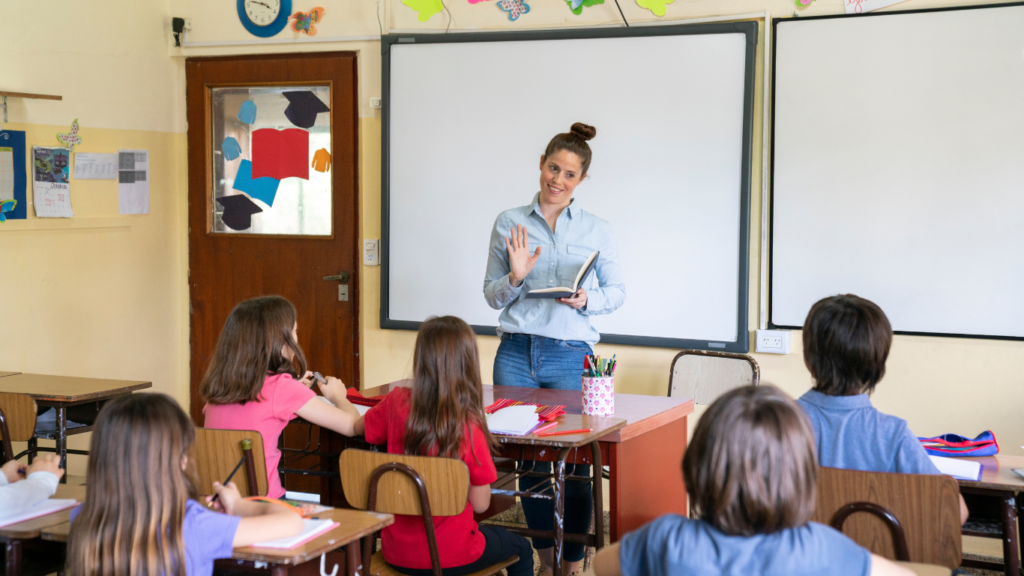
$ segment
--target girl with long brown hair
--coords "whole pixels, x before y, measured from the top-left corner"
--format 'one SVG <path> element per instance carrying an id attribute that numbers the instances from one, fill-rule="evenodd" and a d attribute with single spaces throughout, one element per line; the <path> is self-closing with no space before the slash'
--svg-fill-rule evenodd
<path id="1" fill-rule="evenodd" d="M 68 544 L 66 572 L 73 576 L 195 576 L 212 574 L 214 559 L 231 557 L 232 548 L 299 534 L 304 526 L 300 516 L 282 507 L 243 500 L 233 482 L 225 486 L 214 483 L 220 506 L 227 514 L 213 511 L 200 504 L 188 456 L 196 435 L 191 421 L 174 400 L 163 394 L 139 394 L 123 396 L 111 401 L 99 413 L 91 439 L 85 503 L 73 512 Z"/>
<path id="2" fill-rule="evenodd" d="M 437 456 L 461 459 L 469 467 L 470 485 L 467 508 L 458 516 L 433 517 L 439 551 L 439 560 L 445 576 L 459 576 L 472 573 L 515 555 L 521 559 L 507 569 L 509 576 L 533 576 L 532 551 L 528 540 L 499 527 L 476 524 L 472 512 L 485 512 L 490 504 L 490 486 L 497 478 L 492 452 L 496 444 L 487 427 L 483 407 L 483 395 L 476 338 L 471 328 L 458 317 L 444 316 L 429 319 L 421 325 L 415 346 L 412 388 L 396 388 L 355 423 L 355 432 L 373 444 L 387 444 L 388 453 Z M 382 539 L 384 559 L 400 572 L 413 576 L 431 575 L 431 560 L 422 518 L 398 515 L 393 525 L 384 529 Z"/>
<path id="3" fill-rule="evenodd" d="M 205 428 L 255 430 L 262 434 L 268 474 L 268 497 L 280 498 L 286 495 L 277 470 L 281 455 L 278 445 L 279 436 L 289 421 L 298 416 L 309 422 L 350 436 L 359 413 L 347 399 L 345 385 L 337 378 L 329 377 L 318 385 L 327 402 L 323 402 L 311 389 L 313 373 L 306 370 L 306 361 L 298 340 L 297 312 L 291 302 L 279 296 L 263 296 L 244 301 L 233 309 L 224 326 L 211 363 L 200 386 L 200 393 L 207 403 L 204 408 Z"/>

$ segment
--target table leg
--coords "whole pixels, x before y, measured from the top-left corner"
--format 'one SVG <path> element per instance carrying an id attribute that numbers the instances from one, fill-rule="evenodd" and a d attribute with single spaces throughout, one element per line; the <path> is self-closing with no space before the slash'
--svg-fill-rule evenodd
<path id="1" fill-rule="evenodd" d="M 356 540 L 346 545 L 345 549 L 346 559 L 346 572 L 347 576 L 358 576 L 362 571 L 361 569 L 365 562 L 360 553 L 360 541 Z"/>
<path id="2" fill-rule="evenodd" d="M 563 561 L 564 549 L 564 515 L 565 493 L 566 459 L 570 451 L 567 447 L 559 450 L 558 458 L 554 465 L 554 494 L 553 498 L 554 530 L 553 562 L 554 576 L 565 576 L 565 566 Z"/>
<path id="3" fill-rule="evenodd" d="M 1020 551 L 1018 541 L 1016 498 L 1012 495 L 1001 498 L 1001 513 L 1003 525 L 1003 550 L 1005 575 L 1019 576 L 1020 562 Z"/>
<path id="4" fill-rule="evenodd" d="M 610 488 L 610 540 L 615 543 L 625 534 L 660 516 L 670 513 L 687 515 L 687 496 L 682 479 L 681 464 L 687 443 L 687 419 L 684 417 L 622 442 L 609 444 Z"/>
<path id="5" fill-rule="evenodd" d="M 5 572 L 6 576 L 21 576 L 22 568 L 22 549 L 20 540 L 13 539 L 7 541 L 6 546 Z"/>
<path id="6" fill-rule="evenodd" d="M 56 454 L 60 457 L 60 465 L 62 469 L 67 470 L 66 456 L 67 444 L 67 430 L 66 405 L 60 404 L 55 408 L 56 412 L 57 435 L 55 441 Z M 60 479 L 60 483 L 65 483 L 68 481 L 66 472 Z"/>
<path id="7" fill-rule="evenodd" d="M 270 568 L 271 576 L 287 576 L 289 572 L 289 566 L 281 564 L 272 564 Z"/>
<path id="8" fill-rule="evenodd" d="M 595 440 L 591 442 L 593 482 L 594 515 L 595 537 L 595 549 L 599 551 L 604 545 L 604 534 L 605 528 L 604 524 L 603 503 L 603 468 L 599 442 Z"/>

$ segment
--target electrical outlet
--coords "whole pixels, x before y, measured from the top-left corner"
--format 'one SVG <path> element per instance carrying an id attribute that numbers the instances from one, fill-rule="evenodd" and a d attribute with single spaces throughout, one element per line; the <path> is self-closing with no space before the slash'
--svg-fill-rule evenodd
<path id="1" fill-rule="evenodd" d="M 756 330 L 756 352 L 762 353 L 789 354 L 791 350 L 791 332 L 780 330 Z"/>
<path id="2" fill-rule="evenodd" d="M 382 107 L 382 99 L 379 97 L 371 97 L 370 100 L 370 104 L 371 108 L 378 109 Z"/>
<path id="3" fill-rule="evenodd" d="M 184 31 L 191 31 L 192 29 L 192 19 L 190 18 L 185 18 Z"/>
<path id="4" fill-rule="evenodd" d="M 364 265 L 372 266 L 376 266 L 380 264 L 379 259 L 379 240 L 375 239 L 364 240 Z"/>

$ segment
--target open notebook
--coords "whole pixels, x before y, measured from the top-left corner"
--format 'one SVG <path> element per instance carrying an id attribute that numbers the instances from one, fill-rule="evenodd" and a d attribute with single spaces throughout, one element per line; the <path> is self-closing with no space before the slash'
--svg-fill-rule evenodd
<path id="1" fill-rule="evenodd" d="M 558 287 L 530 290 L 526 296 L 527 299 L 548 298 L 567 298 L 575 294 L 579 287 L 584 284 L 594 271 L 599 254 L 599 251 L 594 251 L 588 258 L 581 267 L 576 277 L 572 287 Z"/>
<path id="2" fill-rule="evenodd" d="M 537 407 L 532 405 L 519 405 L 506 407 L 486 416 L 488 428 L 492 434 L 498 434 L 518 436 L 523 436 L 528 434 L 539 425 L 540 419 L 537 413 Z"/>
<path id="3" fill-rule="evenodd" d="M 23 513 L 12 516 L 0 516 L 0 527 L 3 527 L 54 513 L 71 508 L 78 504 L 78 501 L 73 499 L 55 499 L 51 498 L 43 501 Z"/>
<path id="4" fill-rule="evenodd" d="M 289 549 L 293 549 L 340 525 L 329 519 L 314 520 L 308 519 L 303 519 L 304 527 L 302 532 L 295 536 L 264 542 L 256 543 L 251 546 L 261 548 Z"/>
<path id="5" fill-rule="evenodd" d="M 968 460 L 963 460 L 951 457 L 941 457 L 929 455 L 929 457 L 941 473 L 952 477 L 958 479 L 974 481 L 981 481 L 982 467 L 980 463 Z"/>
<path id="6" fill-rule="evenodd" d="M 362 405 L 358 404 L 353 404 L 355 408 L 356 408 L 360 415 L 365 415 L 371 406 Z M 334 406 L 332 402 L 326 398 L 322 396 L 316 396 L 321 400 L 329 405 Z"/>

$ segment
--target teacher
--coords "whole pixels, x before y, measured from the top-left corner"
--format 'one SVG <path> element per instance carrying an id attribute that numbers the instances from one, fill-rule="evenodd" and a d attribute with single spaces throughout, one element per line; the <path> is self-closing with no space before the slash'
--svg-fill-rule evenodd
<path id="1" fill-rule="evenodd" d="M 504 211 L 497 217 L 491 236 L 484 288 L 485 299 L 492 308 L 501 310 L 498 333 L 501 340 L 494 363 L 493 384 L 580 391 L 585 357 L 599 340 L 599 333 L 591 324 L 589 316 L 612 313 L 625 301 L 625 284 L 609 223 L 583 210 L 573 198 L 574 190 L 587 176 L 593 154 L 587 142 L 596 136 L 596 128 L 577 122 L 566 132 L 552 138 L 540 159 L 540 190 L 529 205 Z M 590 482 L 566 482 L 565 533 L 587 534 L 593 510 Z M 581 286 L 572 297 L 557 299 L 525 299 L 529 290 L 572 285 L 581 267 L 593 251 L 600 251 L 595 268 L 597 285 Z M 547 500 L 523 499 L 522 504 L 530 529 L 553 530 L 553 504 Z M 586 549 L 581 543 L 565 543 L 564 560 L 571 563 L 570 571 L 578 571 Z M 553 567 L 552 540 L 534 538 L 533 543 L 547 572 Z M 548 481 L 526 476 L 519 481 L 520 490 L 528 490 Z M 574 475 L 590 476 L 590 466 L 576 465 Z M 551 463 L 538 463 L 536 471 L 551 471 Z"/>

